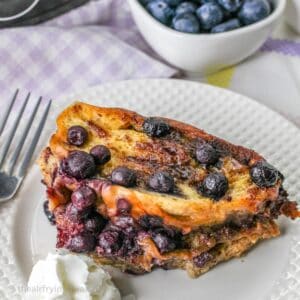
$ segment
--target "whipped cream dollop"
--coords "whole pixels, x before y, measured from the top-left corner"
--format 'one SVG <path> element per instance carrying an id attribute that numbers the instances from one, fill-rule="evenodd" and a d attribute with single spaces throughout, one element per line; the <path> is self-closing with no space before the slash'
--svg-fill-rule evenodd
<path id="1" fill-rule="evenodd" d="M 121 298 L 120 293 L 111 280 L 110 275 L 94 263 L 90 258 L 83 256 L 71 254 L 53 254 L 49 253 L 46 259 L 38 261 L 33 268 L 29 279 L 26 293 L 25 300 L 98 300 L 120 300 Z"/>

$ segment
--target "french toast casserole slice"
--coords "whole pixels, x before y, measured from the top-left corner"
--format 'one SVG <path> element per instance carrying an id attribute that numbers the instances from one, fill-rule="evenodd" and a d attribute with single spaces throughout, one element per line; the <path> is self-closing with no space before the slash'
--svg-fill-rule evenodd
<path id="1" fill-rule="evenodd" d="M 117 108 L 101 108 L 78 102 L 64 110 L 57 118 L 57 131 L 52 135 L 48 147 L 43 150 L 38 161 L 43 175 L 43 182 L 47 188 L 47 200 L 44 205 L 45 211 L 50 221 L 57 225 L 57 248 L 65 248 L 77 253 L 86 253 L 102 264 L 108 264 L 119 268 L 124 271 L 140 274 L 150 271 L 158 267 L 166 269 L 179 268 L 184 269 L 194 278 L 205 272 L 218 263 L 241 255 L 259 241 L 277 236 L 281 233 L 274 220 L 281 214 L 293 219 L 300 217 L 300 213 L 295 202 L 290 201 L 286 191 L 282 188 L 283 175 L 258 154 L 251 150 L 231 144 L 194 127 L 169 119 L 153 117 L 146 118 L 134 112 Z"/>

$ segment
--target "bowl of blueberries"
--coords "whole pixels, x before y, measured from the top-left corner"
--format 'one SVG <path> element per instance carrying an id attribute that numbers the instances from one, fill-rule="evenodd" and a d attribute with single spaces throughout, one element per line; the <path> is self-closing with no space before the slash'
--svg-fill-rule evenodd
<path id="1" fill-rule="evenodd" d="M 164 59 L 173 66 L 188 72 L 206 75 L 238 63 L 251 55 L 261 47 L 268 37 L 284 12 L 286 0 L 128 0 L 132 11 L 133 17 L 142 35 L 152 48 Z"/>

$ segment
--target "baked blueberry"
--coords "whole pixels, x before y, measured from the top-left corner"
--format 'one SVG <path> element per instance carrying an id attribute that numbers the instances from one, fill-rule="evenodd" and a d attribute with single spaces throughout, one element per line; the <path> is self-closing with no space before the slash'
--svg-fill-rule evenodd
<path id="1" fill-rule="evenodd" d="M 154 190 L 158 192 L 167 193 L 172 192 L 174 189 L 175 184 L 174 181 L 173 177 L 167 172 L 158 172 L 151 176 L 149 180 L 149 186 Z"/>
<path id="2" fill-rule="evenodd" d="M 127 187 L 131 187 L 135 185 L 136 183 L 136 172 L 126 167 L 118 167 L 113 170 L 111 175 L 111 179 L 113 183 Z"/>
<path id="3" fill-rule="evenodd" d="M 152 137 L 162 137 L 170 133 L 170 126 L 164 121 L 158 118 L 156 118 L 150 117 L 145 120 L 143 124 L 143 129 L 146 134 Z"/>
<path id="4" fill-rule="evenodd" d="M 151 229 L 161 227 L 163 226 L 163 221 L 161 217 L 157 216 L 148 215 L 144 215 L 139 218 L 138 223 L 145 229 Z"/>
<path id="5" fill-rule="evenodd" d="M 96 145 L 98 146 L 94 146 L 90 151 L 91 156 L 92 155 L 94 159 L 96 164 L 101 165 L 102 165 L 106 163 L 111 159 L 111 155 L 110 151 L 106 146 L 102 145 Z"/>
<path id="6" fill-rule="evenodd" d="M 198 18 L 192 13 L 182 13 L 184 14 L 177 15 L 173 18 L 172 23 L 172 27 L 176 30 L 181 32 L 190 33 L 199 33 L 200 31 L 200 24 Z"/>
<path id="7" fill-rule="evenodd" d="M 206 3 L 198 8 L 196 13 L 198 18 L 200 21 L 201 27 L 205 29 L 206 30 L 208 30 L 212 28 L 218 24 L 222 22 L 224 17 L 222 9 L 218 4 L 214 3 Z"/>
<path id="8" fill-rule="evenodd" d="M 224 196 L 227 191 L 229 186 L 227 178 L 222 174 L 220 173 L 212 173 L 208 175 L 207 175 L 202 182 L 198 188 L 198 190 L 203 196 L 211 198 L 215 200 L 217 200 Z"/>
<path id="9" fill-rule="evenodd" d="M 74 252 L 79 253 L 83 253 L 93 251 L 96 245 L 96 240 L 94 236 L 90 233 L 89 232 L 85 232 L 85 233 L 80 234 L 73 237 L 69 240 L 66 246 L 67 249 Z"/>
<path id="10" fill-rule="evenodd" d="M 74 203 L 69 203 L 66 207 L 65 214 L 68 219 L 73 222 L 78 223 L 83 219 L 90 213 L 90 209 L 82 210 L 84 211 L 80 211 L 72 204 Z"/>
<path id="11" fill-rule="evenodd" d="M 103 231 L 99 236 L 99 240 L 98 245 L 103 249 L 106 254 L 111 254 L 119 250 L 121 246 L 121 237 L 119 232 L 117 231 Z"/>
<path id="12" fill-rule="evenodd" d="M 216 26 L 212 28 L 211 33 L 220 33 L 230 31 L 241 27 L 241 24 L 239 20 L 239 19 L 234 18 L 236 19 L 231 19 Z"/>
<path id="13" fill-rule="evenodd" d="M 218 3 L 226 10 L 230 12 L 234 12 L 238 11 L 241 6 L 243 2 L 243 0 L 218 0 Z"/>
<path id="14" fill-rule="evenodd" d="M 203 142 L 204 143 L 198 143 L 196 146 L 195 154 L 196 158 L 197 161 L 202 164 L 209 165 L 215 164 L 218 160 L 219 159 L 219 155 L 216 150 L 213 146 L 207 143 Z"/>
<path id="15" fill-rule="evenodd" d="M 73 126 L 68 129 L 68 133 L 67 138 L 68 142 L 72 145 L 78 146 L 82 146 L 86 141 L 88 137 L 88 133 L 86 129 L 81 126 Z"/>
<path id="16" fill-rule="evenodd" d="M 176 10 L 175 11 L 176 15 L 179 15 L 185 13 L 195 13 L 198 6 L 193 2 L 187 1 L 188 2 L 183 2 L 177 6 Z"/>
<path id="17" fill-rule="evenodd" d="M 43 206 L 44 212 L 49 221 L 51 225 L 55 225 L 56 223 L 55 219 L 55 215 L 49 210 L 49 202 L 47 199 L 45 202 L 44 200 Z"/>
<path id="18" fill-rule="evenodd" d="M 146 5 L 146 7 L 147 9 L 152 16 L 160 22 L 164 24 L 169 24 L 171 20 L 174 15 L 174 11 L 167 2 L 168 1 L 160 0 L 154 0 L 150 2 Z"/>
<path id="19" fill-rule="evenodd" d="M 206 264 L 207 263 L 213 259 L 213 258 L 212 254 L 208 253 L 209 252 L 205 252 L 201 254 L 200 255 L 193 258 L 193 261 L 196 266 L 200 268 L 204 267 Z"/>
<path id="20" fill-rule="evenodd" d="M 84 179 L 90 177 L 94 175 L 96 171 L 96 167 L 94 159 L 91 155 L 85 152 L 81 151 L 74 151 L 69 154 L 69 156 L 62 161 L 61 166 L 62 171 L 66 173 L 68 175 L 77 179 Z"/>
<path id="21" fill-rule="evenodd" d="M 253 166 L 251 167 L 250 174 L 251 178 L 254 183 L 260 187 L 270 187 L 274 186 L 277 182 L 279 178 L 281 178 L 279 171 L 271 165 L 265 161 L 260 161 Z"/>
<path id="22" fill-rule="evenodd" d="M 77 209 L 80 212 L 87 210 L 94 206 L 97 198 L 97 196 L 94 190 L 87 186 L 82 186 L 72 193 L 71 198 L 73 204 Z"/>
<path id="23" fill-rule="evenodd" d="M 269 15 L 271 11 L 271 7 L 268 1 L 266 0 L 245 0 L 238 14 L 238 16 L 241 21 L 244 25 L 248 25 L 259 21 L 265 18 Z"/>
<path id="24" fill-rule="evenodd" d="M 121 198 L 117 200 L 117 210 L 119 214 L 126 214 L 130 212 L 132 205 L 126 200 L 127 199 Z"/>
<path id="25" fill-rule="evenodd" d="M 100 233 L 105 226 L 106 222 L 104 218 L 99 214 L 98 213 L 94 213 L 87 218 L 84 223 L 85 227 L 85 229 L 95 235 Z"/>
<path id="26" fill-rule="evenodd" d="M 168 236 L 161 233 L 157 233 L 152 235 L 152 238 L 158 249 L 159 249 L 160 253 L 165 253 L 176 249 L 176 243 L 169 237 Z"/>

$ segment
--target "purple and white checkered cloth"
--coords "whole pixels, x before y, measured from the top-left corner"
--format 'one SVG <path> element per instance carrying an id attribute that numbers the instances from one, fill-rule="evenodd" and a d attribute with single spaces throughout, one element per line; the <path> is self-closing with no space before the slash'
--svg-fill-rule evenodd
<path id="1" fill-rule="evenodd" d="M 50 97 L 56 97 L 63 94 L 80 90 L 86 87 L 109 81 L 142 78 L 170 77 L 176 74 L 176 70 L 151 57 L 152 53 L 138 32 L 131 17 L 126 0 L 100 0 L 91 1 L 87 4 L 40 26 L 7 29 L 0 31 L 0 88 L 2 96 L 11 95 L 12 91 L 18 87 L 25 90 L 33 91 L 38 94 Z"/>
<path id="2" fill-rule="evenodd" d="M 14 90 L 18 87 L 25 91 L 33 91 L 34 94 L 56 99 L 66 94 L 73 93 L 91 86 L 110 81 L 143 78 L 165 78 L 177 75 L 178 71 L 161 61 L 141 37 L 134 23 L 126 0 L 92 0 L 83 6 L 41 25 L 29 27 L 6 29 L 0 31 L 0 88 L 2 101 L 9 98 Z M 287 34 L 281 39 L 273 37 L 268 40 L 258 53 L 235 67 L 198 80 L 221 86 L 249 96 L 269 106 L 282 113 L 300 125 L 300 38 L 289 39 Z"/>

